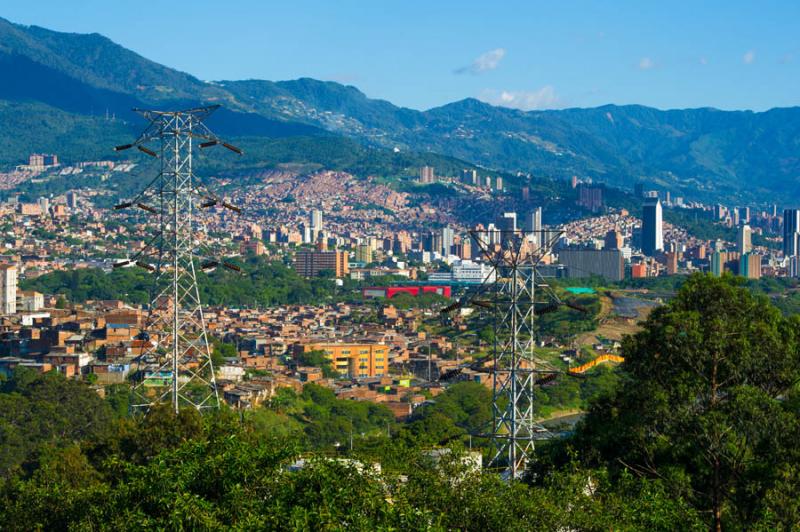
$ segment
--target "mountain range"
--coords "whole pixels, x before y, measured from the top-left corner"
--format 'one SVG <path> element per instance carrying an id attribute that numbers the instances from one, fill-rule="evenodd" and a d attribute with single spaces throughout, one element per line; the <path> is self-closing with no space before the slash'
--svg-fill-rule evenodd
<path id="1" fill-rule="evenodd" d="M 406 152 L 432 152 L 493 169 L 564 179 L 574 175 L 629 189 L 638 181 L 691 198 L 753 202 L 775 202 L 800 197 L 800 108 L 779 108 L 764 112 L 726 111 L 708 108 L 665 111 L 637 105 L 524 112 L 467 99 L 424 111 L 403 108 L 382 100 L 370 99 L 355 87 L 307 78 L 290 81 L 245 80 L 208 82 L 150 61 L 98 34 L 68 34 L 31 26 L 20 26 L 0 18 L 0 126 L 6 134 L 0 142 L 0 164 L 18 163 L 28 152 L 50 148 L 88 156 L 110 144 L 109 139 L 128 137 L 142 125 L 131 112 L 132 107 L 174 108 L 211 103 L 223 104 L 210 125 L 222 135 L 255 139 L 313 138 L 322 143 L 338 143 L 349 137 L 367 148 Z"/>

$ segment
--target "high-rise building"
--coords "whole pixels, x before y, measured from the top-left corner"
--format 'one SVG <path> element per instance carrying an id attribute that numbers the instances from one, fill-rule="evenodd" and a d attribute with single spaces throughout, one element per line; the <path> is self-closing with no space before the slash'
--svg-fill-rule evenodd
<path id="1" fill-rule="evenodd" d="M 527 214 L 524 227 L 525 231 L 530 232 L 536 234 L 540 232 L 542 228 L 542 207 L 538 207 Z"/>
<path id="2" fill-rule="evenodd" d="M 800 277 L 800 256 L 794 256 L 792 257 L 788 257 L 787 266 L 787 275 L 791 277 Z"/>
<path id="3" fill-rule="evenodd" d="M 596 275 L 612 281 L 620 281 L 624 279 L 624 259 L 621 251 L 615 250 L 571 249 L 559 251 L 558 256 L 559 263 L 566 267 L 569 277 L 580 278 Z"/>
<path id="4" fill-rule="evenodd" d="M 334 251 L 300 251 L 296 253 L 294 261 L 294 268 L 297 273 L 304 277 L 315 277 L 326 271 L 332 272 L 336 278 L 342 277 L 349 272 L 348 254 L 346 252 Z"/>
<path id="5" fill-rule="evenodd" d="M 31 154 L 29 157 L 29 164 L 28 166 L 35 170 L 42 170 L 48 167 L 59 166 L 58 156 L 54 154 Z"/>
<path id="6" fill-rule="evenodd" d="M 450 254 L 453 246 L 454 240 L 454 230 L 450 227 L 443 227 L 441 235 L 441 253 L 445 256 Z"/>
<path id="7" fill-rule="evenodd" d="M 726 259 L 726 255 L 722 252 L 717 250 L 712 253 L 710 261 L 710 267 L 712 275 L 719 277 L 724 270 L 724 266 Z"/>
<path id="8" fill-rule="evenodd" d="M 741 207 L 738 209 L 739 213 L 739 218 L 741 222 L 745 224 L 749 224 L 751 220 L 751 216 L 750 209 L 749 207 Z"/>
<path id="9" fill-rule="evenodd" d="M 498 191 L 502 191 L 503 189 L 503 181 L 502 177 L 498 176 L 496 179 L 496 190 Z"/>
<path id="10" fill-rule="evenodd" d="M 677 274 L 678 270 L 678 254 L 675 252 L 669 252 L 665 254 L 666 269 L 667 275 L 673 275 Z"/>
<path id="11" fill-rule="evenodd" d="M 77 206 L 77 197 L 74 191 L 68 191 L 66 194 L 66 200 L 67 206 L 71 209 L 75 209 Z"/>
<path id="12" fill-rule="evenodd" d="M 800 255 L 800 209 L 785 209 L 783 219 L 783 248 L 784 256 L 790 257 Z"/>
<path id="13" fill-rule="evenodd" d="M 316 209 L 312 210 L 310 219 L 311 229 L 322 230 L 323 228 L 323 214 L 321 210 Z"/>
<path id="14" fill-rule="evenodd" d="M 456 253 L 462 260 L 466 260 L 472 258 L 472 244 L 470 238 L 463 238 L 459 246 L 457 246 L 458 252 Z"/>
<path id="15" fill-rule="evenodd" d="M 749 225 L 745 224 L 745 225 L 740 226 L 737 232 L 737 251 L 742 255 L 746 254 L 750 252 L 752 248 L 752 231 Z"/>
<path id="16" fill-rule="evenodd" d="M 359 263 L 368 264 L 372 262 L 372 247 L 368 244 L 358 244 L 355 249 L 355 261 Z"/>
<path id="17" fill-rule="evenodd" d="M 299 229 L 302 236 L 302 243 L 313 243 L 311 227 L 306 224 L 301 224 Z"/>
<path id="18" fill-rule="evenodd" d="M 420 170 L 420 175 L 419 182 L 423 184 L 430 184 L 435 182 L 435 177 L 434 168 L 430 166 L 423 166 Z"/>
<path id="19" fill-rule="evenodd" d="M 580 183 L 578 186 L 578 193 L 577 204 L 582 207 L 588 209 L 592 212 L 598 212 L 604 208 L 604 191 L 605 187 L 601 184 L 592 184 Z"/>
<path id="20" fill-rule="evenodd" d="M 614 229 L 607 232 L 604 239 L 604 244 L 603 249 L 610 250 L 618 250 L 622 249 L 624 243 L 622 233 L 618 229 Z"/>
<path id="21" fill-rule="evenodd" d="M 745 253 L 741 255 L 739 265 L 739 275 L 751 279 L 760 279 L 761 275 L 762 261 L 761 255 L 750 253 Z"/>
<path id="22" fill-rule="evenodd" d="M 664 249 L 663 238 L 662 215 L 662 207 L 658 198 L 647 198 L 644 203 L 643 207 L 642 242 L 642 250 L 645 255 L 653 256 Z"/>
<path id="23" fill-rule="evenodd" d="M 0 264 L 0 315 L 16 314 L 17 290 L 17 270 L 15 266 L 10 264 Z"/>
<path id="24" fill-rule="evenodd" d="M 43 197 L 39 198 L 38 203 L 41 209 L 42 214 L 46 216 L 49 214 L 49 209 L 50 205 L 49 200 L 47 197 Z"/>
<path id="25" fill-rule="evenodd" d="M 501 242 L 510 241 L 517 229 L 517 224 L 516 213 L 512 212 L 505 212 L 501 217 L 497 219 L 497 226 L 501 233 Z"/>
<path id="26" fill-rule="evenodd" d="M 517 216 L 515 212 L 504 212 L 502 217 L 498 218 L 497 223 L 498 227 L 503 231 L 516 231 L 517 227 Z"/>
<path id="27" fill-rule="evenodd" d="M 309 227 L 309 241 L 313 243 L 317 242 L 323 229 L 323 214 L 321 210 L 315 209 L 310 212 Z"/>

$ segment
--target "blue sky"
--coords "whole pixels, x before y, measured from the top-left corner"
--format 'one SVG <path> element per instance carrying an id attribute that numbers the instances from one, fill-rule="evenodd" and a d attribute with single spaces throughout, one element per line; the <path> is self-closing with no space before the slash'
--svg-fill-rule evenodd
<path id="1" fill-rule="evenodd" d="M 713 106 L 724 109 L 763 109 L 800 104 L 800 2 L 634 1 L 561 2 L 513 1 L 382 1 L 378 0 L 274 1 L 219 0 L 111 2 L 107 0 L 5 1 L 0 15 L 14 22 L 42 26 L 61 31 L 101 33 L 148 58 L 208 80 L 255 78 L 277 80 L 308 76 L 355 85 L 369 96 L 418 109 L 425 109 L 468 97 L 524 109 L 576 107 L 635 103 L 665 108 Z"/>

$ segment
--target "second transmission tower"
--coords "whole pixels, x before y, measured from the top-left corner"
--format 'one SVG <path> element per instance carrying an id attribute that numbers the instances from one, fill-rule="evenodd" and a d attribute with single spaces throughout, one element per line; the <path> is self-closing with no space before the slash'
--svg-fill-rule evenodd
<path id="1" fill-rule="evenodd" d="M 560 233 L 539 232 L 535 240 L 532 233 L 518 230 L 471 231 L 472 240 L 480 247 L 484 260 L 491 265 L 494 279 L 487 278 L 484 283 L 488 300 L 481 305 L 492 310 L 494 330 L 493 369 L 493 421 L 490 436 L 495 449 L 490 465 L 503 468 L 507 477 L 513 479 L 521 476 L 532 453 L 537 436 L 548 431 L 535 421 L 535 387 L 541 373 L 552 373 L 552 368 L 544 367 L 534 354 L 536 339 L 536 316 L 539 309 L 544 310 L 561 303 L 547 283 L 543 282 L 537 268 L 540 262 L 551 250 Z"/>

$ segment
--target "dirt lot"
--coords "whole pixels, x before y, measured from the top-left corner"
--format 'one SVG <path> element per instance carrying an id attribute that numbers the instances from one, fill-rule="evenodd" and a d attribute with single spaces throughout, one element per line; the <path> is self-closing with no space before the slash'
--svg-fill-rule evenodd
<path id="1" fill-rule="evenodd" d="M 596 330 L 579 335 L 576 340 L 576 346 L 592 345 L 598 342 L 598 336 L 613 340 L 621 340 L 623 336 L 635 333 L 639 328 L 639 322 L 645 320 L 655 306 L 643 301 L 641 306 L 636 306 L 636 318 L 627 318 L 616 315 L 614 298 L 634 299 L 627 295 L 612 293 L 611 296 L 604 294 L 600 294 L 601 309 L 598 317 L 599 325 Z"/>

